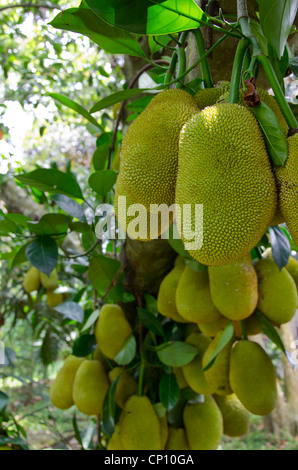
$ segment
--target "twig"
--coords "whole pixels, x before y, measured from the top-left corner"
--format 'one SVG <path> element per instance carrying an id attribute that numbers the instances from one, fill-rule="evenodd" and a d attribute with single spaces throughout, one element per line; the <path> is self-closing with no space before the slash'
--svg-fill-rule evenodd
<path id="1" fill-rule="evenodd" d="M 56 5 L 50 5 L 40 4 L 28 3 L 26 4 L 16 4 L 8 5 L 1 7 L 0 6 L 0 11 L 7 10 L 5 9 L 20 8 L 25 8 L 23 9 L 30 8 L 44 8 L 52 10 L 56 9 L 61 10 L 63 9 L 60 6 Z"/>

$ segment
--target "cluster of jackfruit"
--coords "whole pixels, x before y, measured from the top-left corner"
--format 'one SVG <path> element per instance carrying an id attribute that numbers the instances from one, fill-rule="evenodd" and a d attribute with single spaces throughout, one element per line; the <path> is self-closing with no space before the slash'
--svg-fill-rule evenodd
<path id="1" fill-rule="evenodd" d="M 298 198 L 298 178 L 297 149 L 298 139 L 296 135 L 288 138 L 289 154 L 285 167 L 275 167 L 269 158 L 265 137 L 255 116 L 244 100 L 244 91 L 240 92 L 239 103 L 227 103 L 229 82 L 222 82 L 217 87 L 198 91 L 195 96 L 190 96 L 186 91 L 170 89 L 159 93 L 129 127 L 124 137 L 121 153 L 120 166 L 115 195 L 115 210 L 120 226 L 132 237 L 145 241 L 163 234 L 175 218 L 181 238 L 185 245 L 194 239 L 194 234 L 203 233 L 203 245 L 188 250 L 194 259 L 208 266 L 222 266 L 240 259 L 256 245 L 267 230 L 268 226 L 286 222 L 294 242 L 298 244 L 298 224 L 296 213 Z M 261 100 L 270 107 L 275 114 L 286 137 L 288 125 L 274 97 L 263 90 L 259 90 Z M 123 206 L 118 204 L 120 196 L 126 196 L 126 208 L 137 203 L 145 207 L 144 211 L 135 212 L 134 208 L 126 212 Z M 167 221 L 162 217 L 157 207 L 164 205 L 168 206 L 176 205 Z M 196 221 L 195 205 L 203 205 L 203 221 Z M 149 232 L 149 224 L 156 217 L 158 221 L 157 233 Z M 136 226 L 141 229 L 137 233 Z M 191 203 L 190 214 L 188 209 Z"/>
<path id="2" fill-rule="evenodd" d="M 47 303 L 50 308 L 54 308 L 60 304 L 66 299 L 66 295 L 62 293 L 56 293 L 55 291 L 59 285 L 59 277 L 56 269 L 53 270 L 49 276 L 41 272 L 33 266 L 28 270 L 25 276 L 23 283 L 23 287 L 25 291 L 29 294 L 40 289 L 40 286 L 44 288 L 46 292 Z"/>

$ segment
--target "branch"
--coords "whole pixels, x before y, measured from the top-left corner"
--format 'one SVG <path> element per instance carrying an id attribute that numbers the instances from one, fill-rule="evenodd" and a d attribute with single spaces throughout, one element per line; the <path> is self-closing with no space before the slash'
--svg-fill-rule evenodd
<path id="1" fill-rule="evenodd" d="M 23 9 L 30 8 L 45 8 L 50 10 L 59 9 L 57 10 L 62 10 L 62 8 L 60 6 L 54 5 L 36 4 L 32 3 L 23 4 L 19 3 L 21 4 L 15 4 L 7 5 L 3 7 L 0 7 L 0 11 L 7 10 L 5 9 L 20 8 L 25 8 Z"/>

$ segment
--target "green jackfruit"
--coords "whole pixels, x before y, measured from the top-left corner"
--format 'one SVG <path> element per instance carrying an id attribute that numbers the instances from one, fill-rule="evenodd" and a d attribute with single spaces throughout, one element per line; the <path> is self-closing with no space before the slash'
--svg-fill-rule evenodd
<path id="1" fill-rule="evenodd" d="M 160 428 L 161 446 L 162 450 L 165 449 L 166 443 L 167 443 L 169 430 L 167 418 L 167 414 L 165 412 L 163 416 L 158 418 L 159 420 Z"/>
<path id="2" fill-rule="evenodd" d="M 278 200 L 277 208 L 273 218 L 271 221 L 269 225 L 272 226 L 280 225 L 281 224 L 285 222 L 284 216 L 283 216 L 280 208 L 280 204 Z"/>
<path id="3" fill-rule="evenodd" d="M 211 297 L 215 305 L 221 314 L 232 320 L 241 320 L 250 316 L 254 311 L 258 302 L 258 281 L 256 272 L 252 264 L 251 254 L 247 254 L 246 256 L 234 262 L 224 266 L 216 267 L 209 267 L 208 269 L 210 284 Z"/>
<path id="4" fill-rule="evenodd" d="M 110 439 L 108 443 L 107 450 L 125 450 L 121 442 L 120 435 L 120 426 L 118 423 L 115 427 L 115 430 Z"/>
<path id="5" fill-rule="evenodd" d="M 185 450 L 189 451 L 191 450 L 188 444 L 185 429 L 183 428 L 174 428 L 173 426 L 169 426 L 169 435 L 166 447 L 166 450 Z"/>
<path id="6" fill-rule="evenodd" d="M 186 405 L 183 412 L 183 419 L 188 442 L 191 450 L 216 450 L 220 444 L 223 432 L 223 419 L 220 411 L 214 399 L 211 397 L 206 396 L 203 403 L 189 404 Z"/>
<path id="7" fill-rule="evenodd" d="M 218 332 L 224 329 L 224 328 L 227 324 L 229 321 L 229 319 L 221 315 L 219 319 L 214 322 L 210 323 L 199 323 L 198 326 L 200 331 L 205 335 L 211 337 L 215 337 Z"/>
<path id="8" fill-rule="evenodd" d="M 47 290 L 46 294 L 47 296 L 47 303 L 50 308 L 54 308 L 60 304 L 64 301 L 64 298 L 62 293 L 56 293 L 53 291 Z"/>
<path id="9" fill-rule="evenodd" d="M 298 135 L 297 133 L 287 139 L 288 145 L 288 157 L 284 166 L 275 167 L 275 172 L 277 181 L 277 185 L 279 193 L 279 200 L 280 208 L 292 238 L 297 246 L 298 244 L 298 219 L 297 215 L 298 197 L 298 161 L 297 157 L 298 151 Z"/>
<path id="10" fill-rule="evenodd" d="M 175 295 L 179 281 L 181 277 L 184 270 L 184 265 L 180 263 L 172 269 L 163 279 L 160 285 L 157 300 L 157 307 L 160 314 L 171 319 L 180 323 L 185 323 L 187 320 L 180 315 L 177 310 L 176 299 Z"/>
<path id="11" fill-rule="evenodd" d="M 183 375 L 189 387 L 197 393 L 199 394 L 210 395 L 216 390 L 212 389 L 210 385 L 207 381 L 205 375 L 202 370 L 202 359 L 205 352 L 211 342 L 210 338 L 202 334 L 198 333 L 194 333 L 186 338 L 185 342 L 197 348 L 198 353 L 192 361 L 186 365 L 182 366 Z"/>
<path id="12" fill-rule="evenodd" d="M 131 199 L 139 204 L 143 204 L 150 211 L 150 204 L 165 204 L 170 207 L 174 202 L 175 196 L 175 188 L 178 164 L 178 147 L 180 131 L 187 120 L 193 115 L 200 112 L 193 97 L 183 90 L 169 89 L 156 95 L 145 109 L 128 128 L 123 140 L 121 153 L 120 170 L 123 182 Z"/>
<path id="13" fill-rule="evenodd" d="M 185 266 L 177 287 L 176 294 L 176 304 L 179 315 L 189 322 L 200 323 L 212 323 L 220 318 L 220 313 L 216 308 L 212 300 L 210 290 L 209 280 L 207 271 L 195 271 L 189 267 Z"/>
<path id="14" fill-rule="evenodd" d="M 233 337 L 224 348 L 220 351 L 211 367 L 204 371 L 204 375 L 207 382 L 210 387 L 216 394 L 221 395 L 228 395 L 232 393 L 229 378 L 230 356 L 231 349 L 235 340 Z M 222 336 L 222 332 L 219 332 L 212 341 L 206 350 L 201 361 L 204 369 L 209 363 L 214 355 Z"/>
<path id="15" fill-rule="evenodd" d="M 120 426 L 120 436 L 123 447 L 127 450 L 162 450 L 161 439 L 161 432 L 159 420 L 149 399 L 147 396 L 131 396 L 126 402 L 119 422 Z"/>
<path id="16" fill-rule="evenodd" d="M 200 110 L 203 110 L 205 107 L 214 105 L 218 100 L 224 93 L 229 91 L 230 87 L 230 83 L 226 81 L 222 81 L 224 82 L 220 82 L 213 88 L 203 89 L 198 91 L 194 96 L 196 102 Z"/>
<path id="17" fill-rule="evenodd" d="M 286 268 L 294 280 L 296 284 L 297 289 L 298 287 L 298 260 L 295 258 L 291 256 L 290 255 L 289 261 L 285 268 Z"/>
<path id="18" fill-rule="evenodd" d="M 55 379 L 51 385 L 49 393 L 50 400 L 55 407 L 64 410 L 69 408 L 74 405 L 73 396 L 73 386 L 76 374 L 78 369 L 85 359 L 81 358 L 71 355 L 69 355 L 66 359 L 61 369 L 59 370 Z"/>
<path id="19" fill-rule="evenodd" d="M 214 398 L 220 410 L 223 417 L 224 434 L 231 437 L 239 437 L 244 435 L 248 432 L 251 414 L 249 412 L 242 404 L 235 394 L 233 394 L 226 396 L 214 395 Z"/>
<path id="20" fill-rule="evenodd" d="M 26 292 L 29 293 L 39 289 L 40 285 L 40 273 L 36 268 L 32 266 L 27 272 L 24 279 L 23 283 L 23 287 Z"/>
<path id="21" fill-rule="evenodd" d="M 47 290 L 55 290 L 58 286 L 59 285 L 58 282 L 59 281 L 58 274 L 56 269 L 54 269 L 48 277 L 45 273 L 40 273 L 40 280 L 43 287 Z"/>
<path id="22" fill-rule="evenodd" d="M 116 367 L 110 371 L 108 375 L 110 382 L 112 382 L 118 377 L 119 377 L 116 388 L 115 401 L 120 408 L 124 408 L 125 403 L 130 396 L 137 394 L 138 388 L 138 384 L 130 374 L 124 369 L 120 367 Z"/>
<path id="23" fill-rule="evenodd" d="M 131 327 L 127 320 L 121 307 L 114 304 L 105 304 L 101 309 L 99 318 L 95 327 L 95 335 L 98 346 L 104 355 L 110 359 L 114 359 L 122 348 L 125 342 L 132 333 Z"/>
<path id="24" fill-rule="evenodd" d="M 102 413 L 104 400 L 110 385 L 106 372 L 101 362 L 94 360 L 85 360 L 80 366 L 77 371 L 73 386 L 73 400 L 79 411 L 88 416 L 95 415 L 101 415 Z"/>
<path id="25" fill-rule="evenodd" d="M 239 340 L 232 349 L 230 360 L 230 383 L 233 391 L 246 409 L 251 413 L 258 415 L 266 415 L 273 411 L 277 400 L 277 395 L 276 376 L 274 367 L 270 358 L 261 346 L 254 342 L 247 340 Z"/>
<path id="26" fill-rule="evenodd" d="M 181 232 L 181 238 L 192 257 L 204 264 L 214 266 L 221 266 L 238 260 L 252 250 L 262 237 L 274 215 L 277 203 L 277 189 L 263 134 L 256 119 L 249 110 L 237 104 L 223 103 L 206 108 L 187 122 L 180 134 L 179 165 L 176 189 L 176 203 L 182 211 L 176 211 L 177 226 Z M 196 223 L 195 204 L 203 205 L 203 218 Z M 193 204 L 191 210 L 183 204 Z M 200 235 L 204 240 L 200 248 Z"/>
<path id="27" fill-rule="evenodd" d="M 266 258 L 258 260 L 255 264 L 255 268 L 258 276 L 259 290 L 259 294 L 258 309 L 272 322 L 277 325 L 289 322 L 292 319 L 296 312 L 297 304 L 297 288 L 294 280 L 287 270 L 284 268 L 280 270 L 273 259 Z"/>

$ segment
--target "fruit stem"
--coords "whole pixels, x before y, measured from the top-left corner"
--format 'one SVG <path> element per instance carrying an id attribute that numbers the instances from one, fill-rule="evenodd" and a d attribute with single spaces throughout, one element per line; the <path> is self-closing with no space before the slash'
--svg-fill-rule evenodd
<path id="1" fill-rule="evenodd" d="M 176 89 L 182 88 L 184 84 L 184 75 L 183 75 L 186 69 L 186 59 L 185 46 L 185 42 L 189 31 L 185 31 L 187 32 L 184 32 L 180 35 L 178 44 L 176 50 L 178 61 L 178 72 L 177 70 L 178 77 L 182 77 L 177 82 L 175 86 Z"/>
<path id="2" fill-rule="evenodd" d="M 238 103 L 239 99 L 239 91 L 241 84 L 241 78 L 242 70 L 246 53 L 250 45 L 249 39 L 243 38 L 239 42 L 237 47 L 234 61 L 233 66 L 231 78 L 231 83 L 229 96 L 228 103 Z"/>
<path id="3" fill-rule="evenodd" d="M 191 31 L 195 37 L 196 42 L 198 51 L 198 56 L 202 59 L 200 64 L 202 76 L 205 88 L 212 88 L 213 86 L 213 82 L 209 65 L 207 58 L 208 57 L 204 55 L 206 51 L 205 46 L 205 42 L 200 28 Z"/>
<path id="4" fill-rule="evenodd" d="M 142 356 L 142 361 L 140 367 L 139 373 L 138 388 L 138 396 L 142 396 L 143 394 L 143 383 L 145 368 L 145 364 Z"/>

